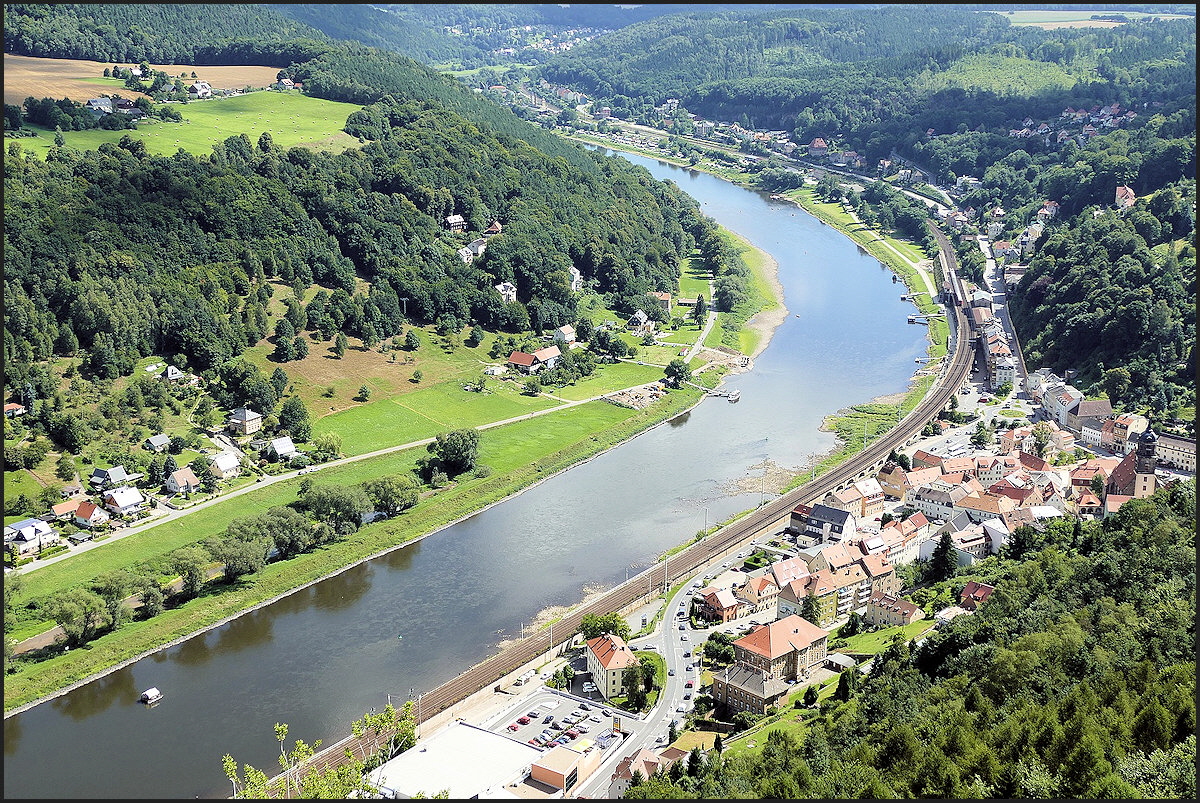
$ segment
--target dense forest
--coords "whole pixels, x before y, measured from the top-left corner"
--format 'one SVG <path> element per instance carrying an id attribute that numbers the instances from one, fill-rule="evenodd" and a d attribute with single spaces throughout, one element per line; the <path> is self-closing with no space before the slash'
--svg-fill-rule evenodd
<path id="1" fill-rule="evenodd" d="M 1114 517 L 1076 527 L 1067 520 L 1040 533 L 1027 529 L 1008 551 L 970 568 L 973 577 L 985 572 L 996 590 L 974 615 L 957 617 L 918 644 L 896 642 L 875 658 L 866 676 L 850 670 L 799 737 L 778 730 L 755 735 L 766 744 L 760 752 L 687 761 L 632 786 L 625 799 L 664 799 L 1049 798 L 1196 799 L 1195 689 L 1195 489 L 1185 482 L 1123 506 Z"/>

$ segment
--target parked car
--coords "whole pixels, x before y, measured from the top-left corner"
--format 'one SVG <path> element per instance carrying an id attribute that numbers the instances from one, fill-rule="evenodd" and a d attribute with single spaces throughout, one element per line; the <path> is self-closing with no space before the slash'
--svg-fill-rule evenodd
<path id="1" fill-rule="evenodd" d="M 532 719 L 536 719 L 540 716 L 540 712 L 536 709 L 535 709 L 528 712 L 526 716 Z"/>
<path id="2" fill-rule="evenodd" d="M 690 692 L 684 694 L 683 698 L 685 701 L 691 699 L 692 695 Z"/>
<path id="3" fill-rule="evenodd" d="M 681 632 L 682 631 L 686 629 L 686 624 L 681 622 L 680 624 L 679 622 L 678 628 Z"/>
<path id="4" fill-rule="evenodd" d="M 542 724 L 550 724 L 553 720 L 553 714 L 546 714 L 542 720 Z"/>
<path id="5" fill-rule="evenodd" d="M 670 676 L 674 676 L 675 675 L 675 671 L 673 669 L 669 669 L 668 671 L 668 675 Z"/>
<path id="6" fill-rule="evenodd" d="M 516 731 L 519 729 L 519 725 L 517 723 L 513 723 L 508 726 L 508 730 L 511 731 Z"/>
<path id="7" fill-rule="evenodd" d="M 516 721 L 522 725 L 529 724 L 532 719 L 528 716 L 522 716 Z"/>
<path id="8" fill-rule="evenodd" d="M 692 680 L 688 680 L 685 684 L 685 688 L 691 688 L 694 686 L 694 682 Z"/>

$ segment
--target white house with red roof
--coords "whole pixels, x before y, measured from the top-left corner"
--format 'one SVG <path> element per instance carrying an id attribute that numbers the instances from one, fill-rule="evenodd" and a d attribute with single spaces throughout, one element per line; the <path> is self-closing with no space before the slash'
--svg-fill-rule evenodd
<path id="1" fill-rule="evenodd" d="M 623 681 L 623 670 L 640 663 L 633 652 L 619 635 L 606 633 L 587 641 L 585 647 L 586 666 L 600 694 L 607 699 L 617 696 L 624 690 Z"/>

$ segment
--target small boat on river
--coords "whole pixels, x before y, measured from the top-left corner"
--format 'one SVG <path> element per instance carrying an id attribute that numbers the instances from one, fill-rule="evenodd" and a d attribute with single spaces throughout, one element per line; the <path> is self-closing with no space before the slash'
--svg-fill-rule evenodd
<path id="1" fill-rule="evenodd" d="M 159 702 L 163 698 L 163 693 L 156 687 L 151 687 L 143 692 L 139 698 L 139 702 L 152 706 Z"/>
<path id="2" fill-rule="evenodd" d="M 728 401 L 732 403 L 736 402 L 740 400 L 741 390 L 734 390 L 728 397 Z"/>

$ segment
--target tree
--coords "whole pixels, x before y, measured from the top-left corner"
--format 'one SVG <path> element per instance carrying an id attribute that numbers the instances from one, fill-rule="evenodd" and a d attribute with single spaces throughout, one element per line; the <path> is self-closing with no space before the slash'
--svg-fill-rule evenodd
<path id="1" fill-rule="evenodd" d="M 344 487 L 346 486 L 324 485 L 312 487 L 300 500 L 304 508 L 315 518 L 328 524 L 336 530 L 341 531 L 346 528 L 351 532 L 360 526 L 363 514 L 371 511 L 372 503 L 364 490 L 358 486 Z"/>
<path id="2" fill-rule="evenodd" d="M 809 707 L 813 707 L 816 705 L 819 698 L 819 693 L 817 685 L 813 684 L 808 686 L 805 691 L 803 697 L 804 704 Z"/>
<path id="3" fill-rule="evenodd" d="M 696 303 L 693 308 L 691 314 L 691 318 L 698 328 L 702 328 L 707 318 L 708 306 L 703 293 L 697 295 Z"/>
<path id="4" fill-rule="evenodd" d="M 359 389 L 358 394 L 355 398 L 356 401 L 365 402 L 369 399 L 370 393 L 370 387 L 364 383 Z"/>
<path id="5" fill-rule="evenodd" d="M 347 339 L 344 333 L 339 331 L 335 337 L 335 340 L 333 348 L 334 354 L 337 359 L 343 359 L 347 346 Z"/>
<path id="6" fill-rule="evenodd" d="M 669 363 L 664 372 L 669 383 L 674 387 L 680 387 L 683 383 L 691 380 L 692 376 L 692 372 L 686 361 L 680 357 L 676 357 Z"/>
<path id="7" fill-rule="evenodd" d="M 614 612 L 606 615 L 586 614 L 581 619 L 580 631 L 586 641 L 606 633 L 613 634 L 626 641 L 630 636 L 632 631 L 626 619 L 618 613 Z"/>
<path id="8" fill-rule="evenodd" d="M 340 450 L 342 443 L 341 436 L 334 432 L 327 432 L 316 436 L 313 441 L 313 451 L 309 453 L 317 455 L 323 460 L 337 459 L 340 455 Z"/>
<path id="9" fill-rule="evenodd" d="M 435 435 L 435 441 L 427 445 L 427 450 L 437 458 L 442 469 L 450 476 L 455 476 L 474 469 L 477 460 L 480 442 L 480 433 L 473 429 L 461 429 Z"/>
<path id="10" fill-rule="evenodd" d="M 842 701 L 847 701 L 853 696 L 857 686 L 857 677 L 858 673 L 857 669 L 851 668 L 841 672 L 838 684 L 833 696 L 835 700 Z"/>
<path id="11" fill-rule="evenodd" d="M 803 599 L 800 616 L 814 625 L 820 626 L 821 616 L 821 611 L 819 602 L 817 598 L 814 594 L 809 594 Z"/>
<path id="12" fill-rule="evenodd" d="M 421 341 L 419 336 L 415 330 L 410 328 L 405 334 L 404 345 L 405 349 L 410 352 L 414 352 L 420 347 Z"/>
<path id="13" fill-rule="evenodd" d="M 309 413 L 302 399 L 298 396 L 290 396 L 282 404 L 278 415 L 279 427 L 289 433 L 291 437 L 298 441 L 308 441 L 311 436 L 312 428 L 309 418 Z"/>
<path id="14" fill-rule="evenodd" d="M 537 377 L 531 377 L 523 383 L 522 391 L 524 395 L 535 396 L 540 395 L 542 388 L 540 381 Z"/>
<path id="15" fill-rule="evenodd" d="M 158 615 L 164 610 L 165 595 L 157 578 L 151 575 L 147 575 L 138 579 L 134 584 L 134 591 L 139 595 L 141 604 L 138 609 L 138 614 L 144 619 L 148 619 Z"/>
<path id="16" fill-rule="evenodd" d="M 926 582 L 937 582 L 951 577 L 957 569 L 957 555 L 949 531 L 944 531 L 941 536 L 931 556 L 924 578 Z"/>
<path id="17" fill-rule="evenodd" d="M 410 508 L 417 503 L 419 495 L 417 483 L 408 475 L 390 475 L 363 482 L 363 488 L 377 510 L 392 516 Z"/>
<path id="18" fill-rule="evenodd" d="M 102 628 L 107 627 L 110 622 L 107 611 L 107 607 L 102 597 L 96 593 L 81 587 L 74 587 L 57 593 L 48 599 L 42 606 L 44 614 L 55 622 L 65 633 L 69 645 L 76 646 L 92 640 Z"/>
<path id="19" fill-rule="evenodd" d="M 422 381 L 423 377 L 423 373 L 419 368 L 413 372 L 412 377 L 412 383 L 418 384 Z"/>
<path id="20" fill-rule="evenodd" d="M 181 592 L 184 596 L 189 598 L 197 596 L 206 578 L 206 566 L 211 560 L 210 555 L 201 547 L 185 547 L 175 551 L 171 555 L 171 568 L 182 577 L 182 587 Z"/>
<path id="21" fill-rule="evenodd" d="M 116 570 L 97 577 L 93 582 L 93 588 L 104 602 L 108 620 L 113 630 L 117 630 L 130 616 L 130 609 L 124 605 L 125 598 L 130 595 L 134 582 L 134 577 L 125 570 Z"/>
<path id="22" fill-rule="evenodd" d="M 74 460 L 67 454 L 63 452 L 55 463 L 55 476 L 64 481 L 72 481 L 76 475 L 76 468 Z"/>

